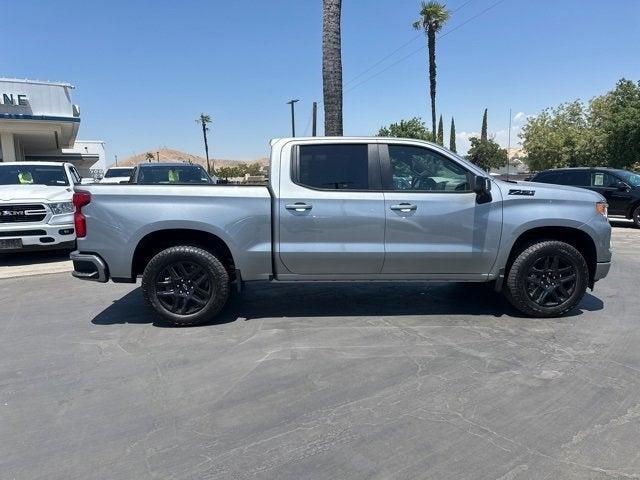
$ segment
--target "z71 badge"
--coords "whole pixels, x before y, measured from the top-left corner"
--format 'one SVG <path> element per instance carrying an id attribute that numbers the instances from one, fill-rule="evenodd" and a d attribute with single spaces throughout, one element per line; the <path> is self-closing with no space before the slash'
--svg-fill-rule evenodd
<path id="1" fill-rule="evenodd" d="M 530 190 L 514 189 L 510 189 L 508 194 L 510 195 L 529 196 L 534 196 L 535 194 L 535 190 Z"/>

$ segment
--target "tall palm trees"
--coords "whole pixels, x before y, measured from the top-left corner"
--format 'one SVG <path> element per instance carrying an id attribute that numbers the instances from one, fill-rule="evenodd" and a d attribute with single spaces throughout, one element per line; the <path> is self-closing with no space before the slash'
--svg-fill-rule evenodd
<path id="1" fill-rule="evenodd" d="M 208 124 L 212 123 L 211 117 L 207 114 L 201 113 L 200 117 L 195 121 L 201 124 L 204 142 L 205 150 L 207 165 L 207 173 L 211 174 L 212 172 L 210 164 L 209 155 L 208 142 L 207 133 L 209 129 Z"/>
<path id="2" fill-rule="evenodd" d="M 325 122 L 325 136 L 343 136 L 343 117 L 342 113 L 343 95 L 342 72 L 341 43 L 341 6 L 342 0 L 323 0 L 323 38 L 322 42 L 323 58 L 323 91 Z"/>
<path id="3" fill-rule="evenodd" d="M 432 131 L 432 139 L 436 141 L 436 108 L 435 104 L 436 96 L 436 62 L 435 57 L 436 35 L 448 20 L 450 16 L 450 12 L 445 5 L 437 1 L 430 1 L 421 3 L 420 19 L 412 25 L 417 30 L 424 30 L 427 38 L 428 48 L 429 72 L 430 93 L 431 101 Z"/>

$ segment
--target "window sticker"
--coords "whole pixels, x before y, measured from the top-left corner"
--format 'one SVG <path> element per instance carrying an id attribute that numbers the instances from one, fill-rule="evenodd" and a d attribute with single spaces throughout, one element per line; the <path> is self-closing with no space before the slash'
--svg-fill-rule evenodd
<path id="1" fill-rule="evenodd" d="M 594 175 L 593 186 L 604 186 L 604 174 L 602 173 L 595 173 Z"/>
<path id="2" fill-rule="evenodd" d="M 33 184 L 33 178 L 31 173 L 29 172 L 19 172 L 18 175 L 18 180 L 20 184 Z"/>

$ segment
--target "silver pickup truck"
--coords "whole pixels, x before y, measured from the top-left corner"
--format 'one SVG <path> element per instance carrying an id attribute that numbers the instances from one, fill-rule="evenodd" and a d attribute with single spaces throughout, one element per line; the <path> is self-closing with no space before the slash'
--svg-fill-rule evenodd
<path id="1" fill-rule="evenodd" d="M 208 322 L 225 306 L 233 282 L 239 289 L 245 281 L 404 281 L 493 282 L 496 290 L 503 291 L 514 306 L 527 315 L 537 317 L 559 316 L 578 304 L 587 289 L 608 274 L 611 258 L 607 205 L 598 193 L 570 187 L 494 180 L 476 166 L 440 146 L 416 140 L 372 137 L 336 137 L 328 138 L 285 138 L 271 141 L 270 185 L 260 186 L 190 185 L 96 185 L 75 187 L 74 202 L 78 250 L 71 255 L 77 278 L 102 282 L 134 282 L 141 276 L 144 298 L 164 318 L 176 325 L 193 325 Z"/>

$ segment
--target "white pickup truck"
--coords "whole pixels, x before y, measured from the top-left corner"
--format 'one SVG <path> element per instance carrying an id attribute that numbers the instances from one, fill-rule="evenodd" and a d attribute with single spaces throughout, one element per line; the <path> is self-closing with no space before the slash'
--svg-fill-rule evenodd
<path id="1" fill-rule="evenodd" d="M 76 239 L 74 223 L 72 198 L 74 185 L 80 185 L 81 178 L 73 164 L 56 162 L 12 162 L 0 164 L 0 254 L 4 253 L 36 249 L 73 249 Z"/>

